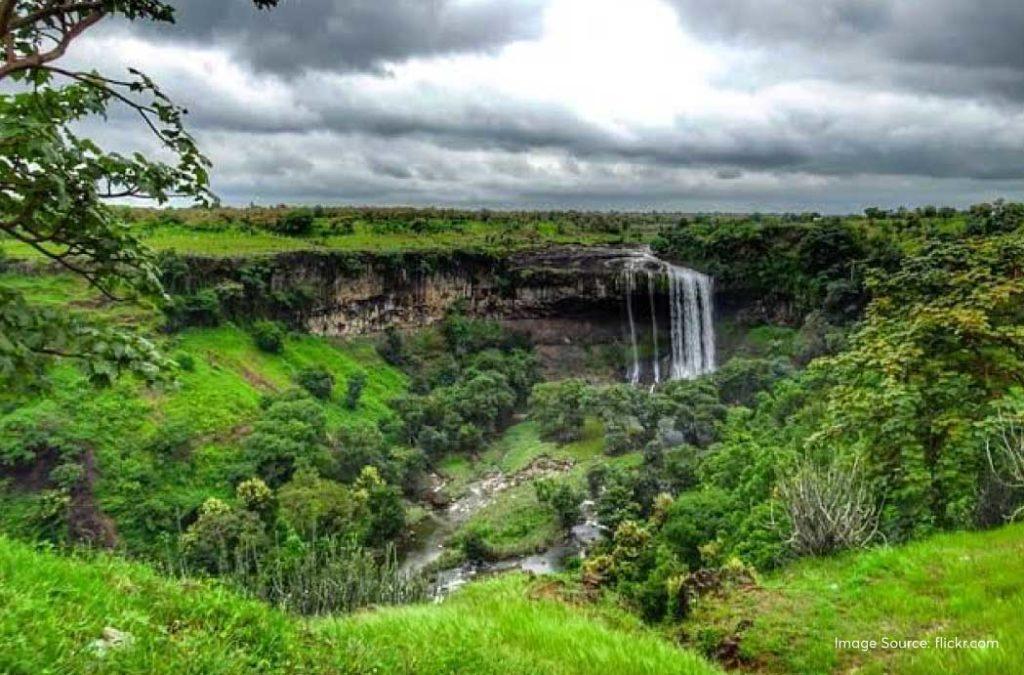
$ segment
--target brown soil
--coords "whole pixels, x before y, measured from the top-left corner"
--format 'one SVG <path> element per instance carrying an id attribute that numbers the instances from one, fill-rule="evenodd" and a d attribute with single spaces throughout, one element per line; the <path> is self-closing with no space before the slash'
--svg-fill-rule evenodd
<path id="1" fill-rule="evenodd" d="M 98 475 L 93 451 L 89 449 L 83 454 L 82 463 L 84 470 L 82 480 L 71 491 L 71 499 L 68 512 L 68 529 L 70 538 L 74 541 L 79 541 L 105 548 L 114 548 L 118 541 L 116 526 L 113 520 L 101 511 L 95 499 L 93 488 Z"/>

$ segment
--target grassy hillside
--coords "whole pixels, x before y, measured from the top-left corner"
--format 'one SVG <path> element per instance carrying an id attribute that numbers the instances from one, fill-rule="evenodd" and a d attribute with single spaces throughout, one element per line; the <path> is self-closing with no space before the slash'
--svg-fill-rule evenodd
<path id="1" fill-rule="evenodd" d="M 690 639 L 712 649 L 723 638 L 738 633 L 744 667 L 763 672 L 792 673 L 844 672 L 854 670 L 865 673 L 1024 673 L 1024 525 L 1015 525 L 992 531 L 940 535 L 903 546 L 802 561 L 764 579 L 760 587 L 740 589 L 701 603 L 683 629 Z M 836 649 L 835 640 L 875 640 L 880 643 L 883 638 L 933 641 L 928 649 L 896 650 Z M 939 649 L 933 644 L 936 636 L 969 640 L 999 640 L 998 649 Z"/>
<path id="2" fill-rule="evenodd" d="M 610 608 L 587 609 L 544 598 L 543 590 L 519 575 L 476 584 L 441 605 L 424 605 L 367 612 L 342 619 L 301 621 L 235 595 L 221 587 L 195 582 L 181 583 L 164 579 L 145 567 L 102 556 L 83 561 L 32 551 L 29 547 L 0 538 L 0 662 L 0 673 L 251 673 L 255 672 L 512 673 L 709 673 L 717 671 L 692 653 L 673 647 L 641 627 L 634 618 Z M 133 643 L 100 656 L 92 645 L 108 626 L 131 634 Z"/>
<path id="3" fill-rule="evenodd" d="M 295 386 L 295 376 L 304 368 L 317 365 L 328 369 L 337 384 L 331 401 L 322 402 L 329 429 L 362 422 L 373 423 L 392 414 L 386 403 L 405 389 L 407 377 L 384 362 L 367 340 L 335 342 L 308 335 L 289 335 L 281 354 L 262 353 L 246 331 L 232 324 L 215 328 L 186 330 L 171 337 L 158 338 L 165 353 L 194 365 L 178 373 L 174 382 L 152 388 L 127 377 L 108 389 L 95 389 L 70 362 L 51 368 L 44 391 L 0 391 L 0 443 L 16 450 L 44 431 L 51 446 L 56 438 L 89 449 L 95 461 L 94 495 L 99 509 L 114 520 L 120 541 L 135 552 L 156 547 L 159 532 L 177 532 L 179 520 L 211 496 L 228 497 L 239 479 L 240 440 L 260 413 L 260 397 Z M 89 310 L 96 319 L 145 325 L 154 318 L 150 310 L 128 304 L 103 305 L 80 281 L 67 276 L 6 276 L 5 283 L 12 280 L 35 301 L 68 306 L 73 311 Z M 38 491 L 44 483 L 28 485 L 32 476 L 14 476 L 0 486 L 0 530 L 26 537 L 44 536 L 47 493 Z M 351 411 L 342 404 L 346 380 L 359 370 L 369 375 L 357 409 Z"/>

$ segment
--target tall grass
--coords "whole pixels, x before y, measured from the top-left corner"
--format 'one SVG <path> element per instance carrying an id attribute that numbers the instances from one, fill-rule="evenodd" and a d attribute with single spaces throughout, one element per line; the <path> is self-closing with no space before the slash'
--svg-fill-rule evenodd
<path id="1" fill-rule="evenodd" d="M 319 615 L 351 612 L 368 606 L 405 604 L 423 601 L 429 598 L 431 589 L 426 577 L 418 575 L 409 575 L 400 570 L 395 546 L 389 543 L 383 551 L 374 551 L 335 537 L 320 537 L 309 543 L 292 540 L 274 543 L 270 548 L 242 546 L 232 551 L 223 549 L 215 563 L 214 574 L 245 594 L 269 603 L 283 610 L 304 615 Z M 197 569 L 171 549 L 163 568 L 184 578 L 192 578 L 203 574 L 205 570 Z"/>

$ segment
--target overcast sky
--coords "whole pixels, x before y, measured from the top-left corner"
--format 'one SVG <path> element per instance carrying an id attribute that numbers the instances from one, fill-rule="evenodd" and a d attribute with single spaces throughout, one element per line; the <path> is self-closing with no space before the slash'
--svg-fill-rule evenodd
<path id="1" fill-rule="evenodd" d="M 712 210 L 858 210 L 870 205 L 967 204 L 1000 196 L 1024 200 L 1024 0 L 287 0 L 274 12 L 257 12 L 248 0 L 178 0 L 178 25 L 148 26 L 109 22 L 75 45 L 71 60 L 114 74 L 130 64 L 149 73 L 190 113 L 188 122 L 214 163 L 214 187 L 226 203 L 436 204 L 465 206 Z M 117 116 L 99 134 L 108 147 L 147 147 L 150 142 L 135 121 Z"/>

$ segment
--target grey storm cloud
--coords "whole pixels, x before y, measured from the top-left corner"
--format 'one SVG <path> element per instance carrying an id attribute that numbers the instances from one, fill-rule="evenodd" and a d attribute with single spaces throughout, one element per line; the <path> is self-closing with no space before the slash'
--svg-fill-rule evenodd
<path id="1" fill-rule="evenodd" d="M 430 78 L 410 77 L 401 64 L 415 58 L 487 52 L 500 61 L 509 42 L 538 38 L 545 31 L 544 7 L 558 0 L 288 0 L 274 12 L 256 12 L 248 0 L 180 0 L 178 26 L 122 26 L 98 34 L 82 62 L 112 73 L 133 59 L 151 58 L 145 68 L 191 111 L 187 122 L 214 163 L 214 188 L 230 203 L 297 201 L 607 208 L 842 209 L 933 202 L 964 204 L 980 199 L 1024 195 L 1024 0 L 716 0 L 663 0 L 675 9 L 683 32 L 728 65 L 711 76 L 712 98 L 708 105 L 683 105 L 647 124 L 640 119 L 610 124 L 567 96 L 532 97 L 531 91 L 494 86 L 477 72 L 464 83 L 460 59 L 415 64 L 415 74 L 427 67 Z M 115 114 L 97 136 L 118 150 L 146 144 L 130 114 Z M 126 35 L 169 51 L 121 53 L 115 42 Z M 471 68 L 488 68 L 486 59 L 469 59 Z"/>
<path id="2" fill-rule="evenodd" d="M 810 172 L 826 175 L 846 175 L 863 173 L 992 179 L 1024 179 L 1024 113 L 1007 122 L 987 116 L 976 117 L 979 111 L 961 103 L 958 111 L 942 112 L 943 103 L 924 110 L 875 109 L 870 116 L 858 109 L 818 110 L 816 100 L 802 106 L 780 107 L 771 121 L 755 125 L 744 120 L 710 119 L 706 127 L 683 119 L 670 128 L 638 129 L 626 139 L 584 119 L 564 107 L 486 97 L 425 105 L 410 101 L 400 107 L 356 93 L 337 92 L 301 82 L 295 88 L 295 103 L 305 114 L 289 120 L 271 108 L 261 117 L 249 106 L 209 95 L 192 111 L 196 126 L 210 130 L 297 133 L 311 130 L 347 136 L 366 136 L 384 139 L 419 139 L 450 150 L 488 150 L 520 154 L 538 150 L 563 151 L 573 157 L 598 160 L 640 162 L 665 166 L 712 166 L 729 178 L 745 169 Z M 398 176 L 393 166 L 373 165 L 373 173 Z M 867 107 L 886 105 L 864 101 Z"/>
<path id="3" fill-rule="evenodd" d="M 540 0 L 509 2 L 482 0 L 467 3 L 456 0 L 286 0 L 274 11 L 256 11 L 249 0 L 177 0 L 175 26 L 137 24 L 131 29 L 151 38 L 226 46 L 259 70 L 289 74 L 311 68 L 336 71 L 378 69 L 382 64 L 417 56 L 491 50 L 513 40 L 535 37 L 540 29 Z"/>
<path id="4" fill-rule="evenodd" d="M 804 51 L 797 67 L 830 71 L 835 75 L 891 80 L 934 93 L 987 94 L 1017 101 L 1024 100 L 1024 3 L 1020 0 L 787 0 L 671 0 L 685 28 L 728 42 L 754 44 L 768 49 L 793 48 Z"/>

